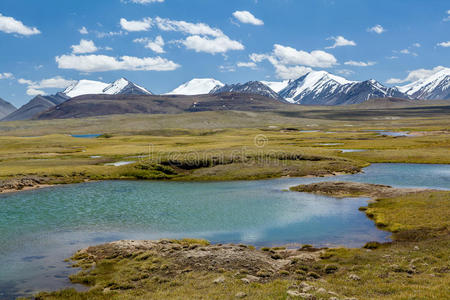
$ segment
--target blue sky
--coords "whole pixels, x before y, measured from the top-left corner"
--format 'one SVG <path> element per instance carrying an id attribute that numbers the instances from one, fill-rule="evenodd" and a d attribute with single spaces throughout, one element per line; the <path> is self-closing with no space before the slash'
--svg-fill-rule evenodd
<path id="1" fill-rule="evenodd" d="M 322 70 L 354 80 L 376 79 L 385 84 L 405 84 L 438 66 L 448 67 L 450 56 L 450 3 L 446 0 L 379 0 L 375 1 L 353 0 L 184 0 L 64 0 L 1 0 L 0 8 L 0 97 L 20 107 L 37 93 L 55 93 L 73 80 L 88 79 L 110 82 L 123 76 L 155 93 L 164 93 L 195 77 L 211 77 L 226 83 L 244 82 L 251 80 L 278 80 L 295 78 L 310 70 Z"/>

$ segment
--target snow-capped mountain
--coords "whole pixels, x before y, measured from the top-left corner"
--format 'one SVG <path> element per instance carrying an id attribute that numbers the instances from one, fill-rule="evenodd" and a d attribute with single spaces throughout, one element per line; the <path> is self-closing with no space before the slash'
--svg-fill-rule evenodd
<path id="1" fill-rule="evenodd" d="M 132 94 L 133 95 L 152 95 L 152 92 L 138 85 L 131 82 L 124 78 L 120 78 L 106 87 L 103 91 L 104 94 L 116 95 L 117 94 L 128 95 Z"/>
<path id="2" fill-rule="evenodd" d="M 274 91 L 277 93 L 278 93 L 285 88 L 290 84 L 291 80 L 284 80 L 284 81 L 277 82 L 279 81 L 261 81 L 261 82 L 269 87 Z"/>
<path id="3" fill-rule="evenodd" d="M 446 68 L 426 78 L 418 80 L 407 85 L 398 87 L 399 91 L 409 95 L 410 96 L 415 99 L 434 100 L 443 99 L 441 100 L 450 99 L 450 68 Z"/>
<path id="4" fill-rule="evenodd" d="M 64 94 L 71 98 L 76 97 L 81 95 L 96 94 L 107 94 L 111 95 L 122 94 L 147 95 L 151 95 L 152 93 L 144 88 L 137 85 L 131 82 L 124 78 L 121 78 L 110 84 L 98 81 L 86 80 L 81 80 L 70 86 L 63 91 Z"/>
<path id="5" fill-rule="evenodd" d="M 370 80 L 359 82 L 349 81 L 342 77 L 334 75 L 324 71 L 318 71 L 316 72 L 311 72 L 289 83 L 287 87 L 279 92 L 279 95 L 292 103 L 310 105 L 343 105 L 360 103 L 373 98 L 395 97 L 402 98 L 410 98 L 395 88 L 389 88 L 384 86 L 375 80 Z"/>
<path id="6" fill-rule="evenodd" d="M 217 80 L 210 78 L 195 78 L 181 85 L 172 91 L 165 95 L 194 95 L 209 94 L 214 88 L 218 87 L 223 87 L 224 85 L 223 83 Z"/>
<path id="7" fill-rule="evenodd" d="M 269 87 L 261 82 L 257 81 L 252 81 L 242 84 L 238 84 L 226 85 L 222 87 L 218 86 L 211 91 L 210 94 L 217 94 L 222 93 L 233 92 L 247 94 L 256 94 L 279 100 L 284 102 L 284 99 Z"/>

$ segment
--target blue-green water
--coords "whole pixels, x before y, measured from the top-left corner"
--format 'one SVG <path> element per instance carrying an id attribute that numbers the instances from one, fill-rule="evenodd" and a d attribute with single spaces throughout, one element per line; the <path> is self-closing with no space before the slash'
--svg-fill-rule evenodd
<path id="1" fill-rule="evenodd" d="M 320 178 L 288 178 L 258 181 L 196 183 L 174 182 L 108 181 L 55 187 L 0 196 L 0 299 L 33 292 L 37 290 L 57 289 L 69 285 L 67 275 L 74 271 L 62 261 L 78 249 L 94 244 L 121 239 L 145 239 L 195 237 L 223 243 L 246 243 L 262 246 L 307 243 L 322 246 L 338 245 L 359 246 L 370 240 L 385 241 L 389 234 L 376 229 L 373 223 L 357 208 L 366 205 L 366 199 L 338 199 L 308 194 L 282 191 L 294 185 L 320 181 L 343 180 L 387 184 L 400 187 L 421 187 L 450 189 L 450 167 L 446 165 L 396 164 L 376 164 L 366 168 L 362 174 Z"/>

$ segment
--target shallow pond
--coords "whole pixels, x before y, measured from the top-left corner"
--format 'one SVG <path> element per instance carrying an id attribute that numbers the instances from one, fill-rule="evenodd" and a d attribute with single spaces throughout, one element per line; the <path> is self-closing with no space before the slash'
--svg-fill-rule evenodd
<path id="1" fill-rule="evenodd" d="M 255 181 L 194 183 L 187 182 L 106 181 L 63 186 L 0 196 L 0 299 L 29 294 L 36 290 L 58 289 L 70 284 L 66 276 L 73 271 L 62 261 L 78 249 L 91 245 L 121 239 L 148 239 L 192 237 L 209 239 L 213 242 L 246 243 L 261 246 L 307 243 L 322 246 L 342 245 L 349 246 L 360 246 L 371 240 L 385 241 L 388 237 L 388 233 L 378 230 L 358 207 L 366 205 L 366 199 L 338 199 L 302 193 L 282 191 L 294 185 L 322 181 L 342 180 L 386 184 L 402 187 L 422 187 L 450 189 L 450 166 L 444 165 L 397 164 L 374 164 L 359 174 L 322 178 L 289 178 Z"/>

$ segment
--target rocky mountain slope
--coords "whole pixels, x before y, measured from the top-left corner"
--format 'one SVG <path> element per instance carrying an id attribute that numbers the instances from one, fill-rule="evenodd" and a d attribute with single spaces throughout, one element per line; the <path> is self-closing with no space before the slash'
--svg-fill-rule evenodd
<path id="1" fill-rule="evenodd" d="M 5 117 L 15 111 L 17 109 L 13 105 L 6 101 L 1 98 L 0 99 L 0 119 L 1 119 Z"/>
<path id="2" fill-rule="evenodd" d="M 222 87 L 218 86 L 211 91 L 210 94 L 231 93 L 239 93 L 248 94 L 259 95 L 285 102 L 285 100 L 268 86 L 258 81 L 252 81 L 242 84 L 238 84 L 226 85 Z"/>

